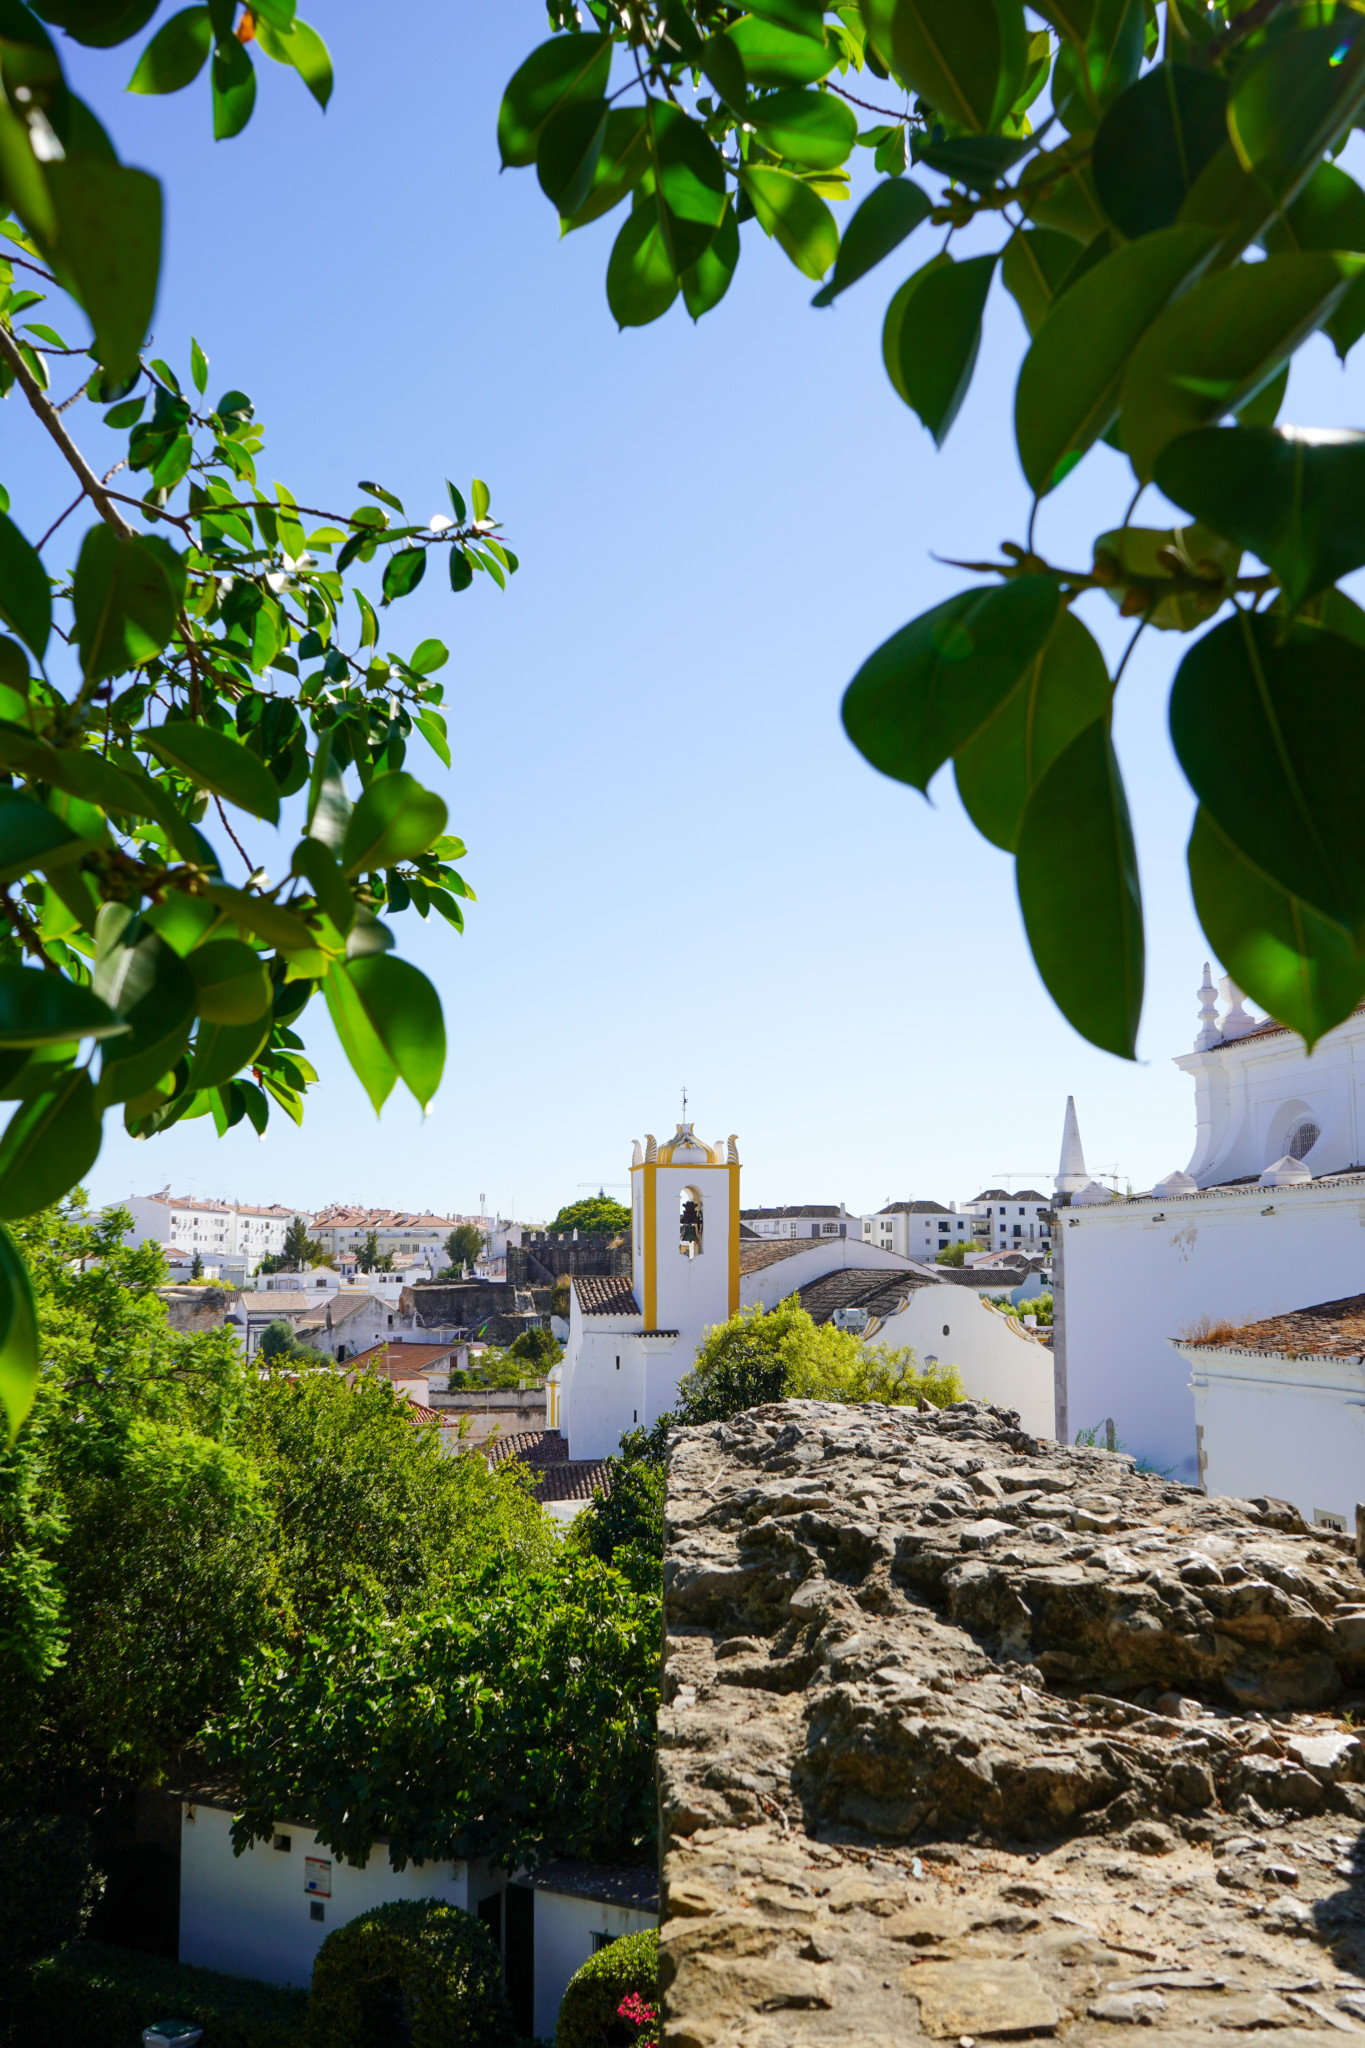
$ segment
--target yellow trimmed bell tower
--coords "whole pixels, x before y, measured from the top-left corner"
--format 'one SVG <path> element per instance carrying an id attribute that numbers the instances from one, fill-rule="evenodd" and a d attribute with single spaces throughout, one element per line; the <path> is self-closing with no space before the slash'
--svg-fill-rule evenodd
<path id="1" fill-rule="evenodd" d="M 651 1134 L 635 1143 L 632 1164 L 632 1267 L 635 1296 L 641 1306 L 645 1332 L 671 1330 L 689 1334 L 727 1320 L 739 1307 L 740 1164 L 735 1136 L 711 1146 L 697 1138 L 691 1123 L 679 1123 L 674 1137 L 660 1147 Z"/>

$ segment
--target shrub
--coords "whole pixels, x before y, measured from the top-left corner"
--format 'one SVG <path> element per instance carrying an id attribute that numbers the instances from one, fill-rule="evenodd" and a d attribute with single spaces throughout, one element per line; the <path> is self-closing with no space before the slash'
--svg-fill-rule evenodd
<path id="1" fill-rule="evenodd" d="M 632 1993 L 657 2006 L 658 1933 L 651 1929 L 613 1941 L 583 1964 L 571 1979 L 561 2002 L 553 2048 L 629 2048 L 641 2037 L 638 2025 L 620 2016 L 619 2007 Z"/>
<path id="2" fill-rule="evenodd" d="M 202 2026 L 213 2048 L 302 2048 L 307 1994 L 96 1943 L 79 1943 L 28 1965 L 6 1984 L 6 2015 L 14 2042 L 45 2040 L 116 2044 L 138 2042 L 143 2029 L 159 2018 L 176 2017 Z"/>
<path id="3" fill-rule="evenodd" d="M 79 1936 L 100 1893 L 101 1881 L 92 1866 L 90 1831 L 84 1820 L 68 1815 L 0 1819 L 0 1966 L 25 1961 L 61 1947 Z"/>
<path id="4" fill-rule="evenodd" d="M 412 2048 L 512 2048 L 513 2032 L 498 1950 L 490 1934 L 477 1919 L 435 1898 L 389 1902 L 344 1924 L 326 1938 L 315 1961 L 306 2035 L 310 2048 L 373 2048 L 389 2039 L 410 2041 Z"/>

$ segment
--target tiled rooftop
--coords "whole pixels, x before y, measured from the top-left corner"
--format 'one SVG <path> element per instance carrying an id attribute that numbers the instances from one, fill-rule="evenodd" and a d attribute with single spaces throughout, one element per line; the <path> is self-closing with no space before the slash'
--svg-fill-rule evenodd
<path id="1" fill-rule="evenodd" d="M 1365 1356 L 1365 1294 L 1358 1294 L 1240 1325 L 1218 1322 L 1175 1341 L 1200 1348 L 1258 1352 L 1286 1356 L 1327 1356 L 1353 1358 Z"/>
<path id="2" fill-rule="evenodd" d="M 346 1361 L 348 1368 L 375 1370 L 386 1374 L 392 1379 L 423 1376 L 434 1367 L 449 1360 L 455 1348 L 453 1344 L 429 1344 L 395 1341 L 376 1345 Z"/>
<path id="3" fill-rule="evenodd" d="M 582 1313 L 589 1316 L 638 1316 L 640 1312 L 628 1276 L 574 1275 L 573 1283 Z"/>

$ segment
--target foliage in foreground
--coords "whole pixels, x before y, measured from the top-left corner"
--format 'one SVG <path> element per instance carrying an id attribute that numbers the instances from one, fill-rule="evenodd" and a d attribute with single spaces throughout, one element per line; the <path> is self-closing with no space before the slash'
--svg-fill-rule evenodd
<path id="1" fill-rule="evenodd" d="M 957 1242 L 946 1247 L 936 1254 L 935 1263 L 947 1267 L 962 1268 L 965 1264 L 966 1254 L 990 1249 L 977 1239 L 970 1242 Z"/>
<path id="2" fill-rule="evenodd" d="M 326 1936 L 315 1962 L 304 2037 L 310 2048 L 373 2048 L 374 2043 L 392 2038 L 410 2041 L 412 2048 L 513 2048 L 513 2030 L 497 1944 L 479 1919 L 437 1898 L 392 1901 L 359 1915 Z"/>
<path id="3" fill-rule="evenodd" d="M 5 1982 L 5 2017 L 15 2041 L 57 2040 L 108 2044 L 137 2042 L 151 2020 L 171 2015 L 203 2027 L 214 2048 L 302 2048 L 308 1993 L 176 1963 L 125 1948 L 79 1941 L 10 1975 Z"/>
<path id="4" fill-rule="evenodd" d="M 561 2003 L 554 2039 L 554 2048 L 628 2048 L 630 2044 L 653 2037 L 641 2033 L 639 2026 L 620 2017 L 621 2004 L 632 1995 L 657 2008 L 658 1999 L 658 1930 L 651 1929 L 617 1939 L 590 1957 L 571 1978 Z"/>
<path id="5" fill-rule="evenodd" d="M 394 1865 L 481 1856 L 512 1869 L 557 1853 L 603 1859 L 646 1854 L 655 1837 L 654 1728 L 659 1686 L 660 1618 L 657 1594 L 637 1593 L 611 1568 L 566 1548 L 510 1572 L 499 1562 L 463 1579 L 442 1604 L 388 1618 L 339 1598 L 291 1655 L 262 1657 L 244 1675 L 237 1703 L 216 1723 L 209 1753 L 233 1773 L 245 1805 L 234 1840 L 269 1839 L 277 1814 L 286 1811 L 313 1828 L 335 1853 L 361 1865 L 383 1837 Z"/>
<path id="6" fill-rule="evenodd" d="M 911 621 L 868 658 L 843 699 L 846 731 L 874 767 L 921 792 L 950 760 L 962 802 L 982 835 L 1013 856 L 1022 915 L 1040 975 L 1072 1025 L 1099 1046 L 1132 1058 L 1143 998 L 1145 921 L 1127 799 L 1111 733 L 1114 676 L 1075 606 L 1093 593 L 1144 631 L 1210 631 L 1181 661 L 1169 703 L 1171 739 L 1198 806 L 1187 858 L 1203 931 L 1240 985 L 1311 1044 L 1365 997 L 1365 814 L 1349 794 L 1365 783 L 1365 615 L 1336 586 L 1365 560 L 1365 433 L 1276 427 L 1291 358 L 1319 330 L 1344 360 L 1365 330 L 1365 192 L 1334 160 L 1365 111 L 1365 16 L 1358 7 L 1277 0 L 1038 0 L 1028 15 L 1023 0 L 754 0 L 548 0 L 554 37 L 533 52 L 507 86 L 497 126 L 504 165 L 531 166 L 568 231 L 631 201 L 606 263 L 607 300 L 622 326 L 657 320 L 680 296 L 697 320 L 729 289 L 748 221 L 780 245 L 826 307 L 911 240 L 939 236 L 894 282 L 881 350 L 892 388 L 941 445 L 968 394 L 995 278 L 1011 293 L 1028 337 L 1015 390 L 1014 442 L 1035 503 L 1026 529 L 992 560 L 958 564 L 986 579 Z M 1075 565 L 1052 560 L 1043 533 L 1049 498 L 1100 440 L 1127 460 L 1113 477 L 1112 521 Z M 882 174 L 840 233 L 828 203 L 848 200 L 850 166 L 861 146 Z M 1138 498 L 1154 483 L 1166 502 L 1135 526 Z"/>
<path id="7" fill-rule="evenodd" d="M 259 1377 L 228 1332 L 175 1332 L 155 1290 L 166 1274 L 158 1247 L 124 1245 L 125 1213 L 90 1221 L 55 1210 L 19 1227 L 40 1304 L 44 1366 L 35 1408 L 15 1444 L 0 1451 L 0 1772 L 40 1807 L 46 1787 L 60 1786 L 78 1804 L 98 1803 L 102 1782 L 135 1785 L 161 1769 L 235 1695 L 243 1662 L 266 1651 L 280 1657 L 339 1600 L 387 1619 L 432 1600 L 495 1559 L 512 1576 L 552 1547 L 552 1537 L 515 1473 L 491 1474 L 479 1458 L 442 1458 L 431 1430 L 419 1429 L 388 1383 L 369 1375 L 354 1387 L 333 1371 Z"/>

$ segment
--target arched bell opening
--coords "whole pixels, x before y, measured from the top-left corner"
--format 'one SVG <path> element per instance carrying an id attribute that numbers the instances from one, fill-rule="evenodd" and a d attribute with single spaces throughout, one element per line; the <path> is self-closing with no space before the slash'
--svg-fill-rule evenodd
<path id="1" fill-rule="evenodd" d="M 693 1258 L 702 1255 L 704 1231 L 702 1195 L 695 1187 L 685 1187 L 680 1195 L 679 1250 L 684 1257 Z"/>

